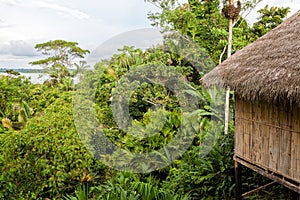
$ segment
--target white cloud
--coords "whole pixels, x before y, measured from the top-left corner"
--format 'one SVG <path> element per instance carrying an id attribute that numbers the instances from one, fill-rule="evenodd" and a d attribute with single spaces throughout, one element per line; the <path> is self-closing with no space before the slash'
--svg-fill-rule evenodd
<path id="1" fill-rule="evenodd" d="M 126 32 L 143 28 L 150 28 L 150 22 L 147 18 L 148 11 L 156 12 L 159 10 L 150 3 L 146 3 L 142 0 L 59 0 L 0 0 L 0 56 L 2 60 L 0 66 L 5 63 L 5 66 L 28 66 L 28 61 L 34 54 L 34 44 L 56 39 L 60 39 L 78 42 L 80 47 L 93 51 L 98 46 L 114 36 L 126 33 Z M 300 1 L 292 0 L 285 1 L 281 0 L 263 0 L 268 2 L 270 6 L 275 2 L 286 2 L 286 6 L 291 6 L 293 10 L 300 8 Z M 125 43 L 132 42 L 128 37 L 120 39 Z M 133 39 L 140 40 L 137 35 L 133 35 Z M 105 54 L 106 48 L 101 48 L 102 54 Z M 4 60 L 7 55 L 14 59 Z M 21 59 L 23 55 L 27 55 L 26 59 Z M 253 15 L 254 20 L 258 15 Z M 182 0 L 183 3 L 188 0 Z"/>
<path id="2" fill-rule="evenodd" d="M 24 68 L 28 67 L 29 64 L 28 63 L 38 59 L 38 57 L 33 57 L 21 56 L 3 55 L 0 54 L 0 68 Z"/>
<path id="3" fill-rule="evenodd" d="M 117 35 L 106 41 L 100 45 L 94 50 L 91 53 L 87 58 L 87 60 L 90 66 L 92 66 L 101 60 L 109 58 L 115 54 L 118 53 L 118 49 L 120 49 L 126 45 L 127 46 L 134 46 L 135 48 L 146 49 L 155 46 L 159 44 L 162 44 L 163 40 L 163 37 L 159 30 L 151 28 L 144 28 L 142 29 L 138 29 L 125 32 L 121 34 Z"/>
<path id="4" fill-rule="evenodd" d="M 18 5 L 19 1 L 15 0 L 0 0 L 0 5 L 3 4 L 9 6 L 14 6 Z"/>
<path id="5" fill-rule="evenodd" d="M 0 0 L 0 19 L 5 20 L 0 22 L 0 52 L 1 60 L 0 65 L 11 66 L 25 66 L 29 67 L 28 63 L 28 59 L 22 59 L 22 56 L 27 56 L 30 60 L 30 57 L 35 55 L 34 48 L 34 44 L 45 42 L 50 40 L 59 39 L 78 42 L 80 47 L 93 51 L 99 45 L 108 39 L 115 35 L 140 28 L 150 27 L 150 23 L 147 18 L 147 13 L 150 9 L 152 5 L 147 4 L 140 0 L 132 0 L 128 1 L 120 0 L 101 1 L 97 0 L 89 0 L 85 1 L 79 0 L 65 0 L 61 1 L 55 0 Z M 12 58 L 5 60 L 6 56 Z"/>
<path id="6" fill-rule="evenodd" d="M 53 10 L 59 12 L 59 13 L 74 17 L 78 19 L 88 19 L 90 18 L 89 15 L 81 11 L 76 9 L 72 9 L 64 6 L 59 5 L 59 4 L 43 2 L 44 1 L 40 1 L 36 2 L 32 5 L 34 5 L 40 8 L 44 8 Z"/>
<path id="7" fill-rule="evenodd" d="M 8 28 L 14 25 L 11 24 L 8 24 L 2 19 L 0 19 L 0 29 L 4 28 Z"/>
<path id="8" fill-rule="evenodd" d="M 25 56 L 29 57 L 33 56 L 37 56 L 37 53 L 34 48 L 34 41 L 33 41 L 13 40 L 12 41 L 6 42 L 0 46 L 0 54 L 5 55 L 19 56 L 23 57 Z"/>
<path id="9" fill-rule="evenodd" d="M 77 9 L 73 9 L 69 7 L 64 6 L 57 3 L 52 3 L 44 1 L 28 0 L 21 1 L 19 0 L 0 0 L 0 5 L 2 4 L 8 6 L 27 8 L 33 7 L 31 8 L 39 8 L 37 9 L 43 8 L 55 11 L 63 15 L 68 16 L 74 17 L 78 19 L 88 19 L 89 17 L 89 15 Z"/>

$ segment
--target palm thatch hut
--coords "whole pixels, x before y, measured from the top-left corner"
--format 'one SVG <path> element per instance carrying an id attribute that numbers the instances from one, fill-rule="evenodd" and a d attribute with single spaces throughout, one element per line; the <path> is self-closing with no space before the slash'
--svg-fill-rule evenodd
<path id="1" fill-rule="evenodd" d="M 207 87 L 215 86 L 224 87 L 228 87 L 235 92 L 235 154 L 234 158 L 236 162 L 252 169 L 275 181 L 280 183 L 300 194 L 300 10 L 298 12 L 286 20 L 280 25 L 248 46 L 237 52 L 202 78 L 202 84 Z"/>

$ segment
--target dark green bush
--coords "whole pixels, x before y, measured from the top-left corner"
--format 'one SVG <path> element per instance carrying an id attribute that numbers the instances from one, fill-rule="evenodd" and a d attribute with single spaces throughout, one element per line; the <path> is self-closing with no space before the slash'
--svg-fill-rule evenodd
<path id="1" fill-rule="evenodd" d="M 95 187 L 88 187 L 87 185 L 83 185 L 77 188 L 75 192 L 74 196 L 66 195 L 65 200 L 84 200 L 88 199 L 107 200 L 188 200 L 192 198 L 187 194 L 181 195 L 177 194 L 173 191 L 161 188 L 157 185 L 157 181 L 151 176 L 146 177 L 144 180 L 140 174 L 136 174 L 120 172 L 114 175 L 105 183 Z"/>
<path id="2" fill-rule="evenodd" d="M 219 138 L 213 147 L 206 156 L 201 156 L 201 152 L 203 152 L 204 148 L 211 148 L 209 147 L 193 145 L 183 156 L 182 159 L 175 162 L 170 170 L 167 179 L 163 182 L 163 187 L 169 190 L 173 190 L 180 194 L 190 193 L 193 199 L 230 199 L 234 193 L 234 184 L 233 141 L 233 131 L 228 135 L 221 134 Z M 217 124 L 212 125 L 215 126 L 215 131 L 222 131 L 222 125 L 217 123 Z M 209 128 L 210 133 L 214 130 L 212 126 Z"/>
<path id="3" fill-rule="evenodd" d="M 1 139 L 0 156 L 0 197 L 6 199 L 31 198 L 58 198 L 74 190 L 77 185 L 83 182 L 89 182 L 97 179 L 101 181 L 104 177 L 106 172 L 106 168 L 96 160 L 93 157 L 85 148 L 82 144 L 76 132 L 73 120 L 71 97 L 71 93 L 64 93 L 45 109 L 42 115 L 35 117 L 28 121 L 26 127 L 19 132 L 14 132 L 7 135 Z"/>

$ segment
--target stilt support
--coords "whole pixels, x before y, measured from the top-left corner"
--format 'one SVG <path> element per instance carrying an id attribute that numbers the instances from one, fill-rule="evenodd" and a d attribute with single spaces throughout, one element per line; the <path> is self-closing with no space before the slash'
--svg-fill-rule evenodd
<path id="1" fill-rule="evenodd" d="M 241 164 L 236 161 L 235 161 L 234 165 L 235 173 L 235 182 L 236 188 L 235 199 L 237 200 L 241 200 L 242 198 L 242 191 L 241 187 L 242 189 L 241 176 Z"/>

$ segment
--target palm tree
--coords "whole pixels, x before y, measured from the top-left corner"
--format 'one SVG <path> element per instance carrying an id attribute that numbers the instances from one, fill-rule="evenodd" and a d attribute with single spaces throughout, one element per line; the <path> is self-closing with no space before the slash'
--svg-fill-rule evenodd
<path id="1" fill-rule="evenodd" d="M 73 77 L 79 74 L 82 74 L 86 71 L 89 66 L 88 66 L 86 61 L 81 60 L 81 61 L 78 62 L 80 63 L 76 63 L 74 64 L 76 68 L 72 73 L 71 76 L 72 74 L 72 78 Z"/>

